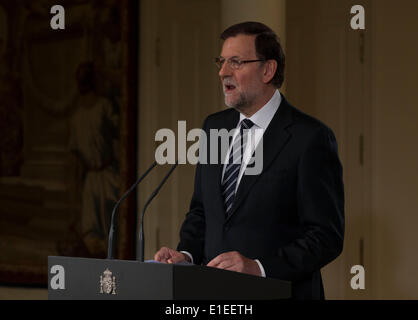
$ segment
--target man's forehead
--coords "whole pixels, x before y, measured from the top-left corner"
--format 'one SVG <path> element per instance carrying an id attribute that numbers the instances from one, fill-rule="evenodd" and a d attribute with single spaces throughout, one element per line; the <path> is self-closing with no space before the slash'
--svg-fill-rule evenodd
<path id="1" fill-rule="evenodd" d="M 225 40 L 222 47 L 221 56 L 225 58 L 238 57 L 255 57 L 256 52 L 255 47 L 255 35 L 250 35 L 240 34 L 236 36 L 228 38 Z"/>

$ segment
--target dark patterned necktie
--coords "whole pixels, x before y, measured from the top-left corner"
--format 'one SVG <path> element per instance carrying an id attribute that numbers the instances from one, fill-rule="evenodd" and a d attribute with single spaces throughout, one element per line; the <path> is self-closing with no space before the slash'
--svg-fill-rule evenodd
<path id="1" fill-rule="evenodd" d="M 228 218 L 230 212 L 232 208 L 235 197 L 235 191 L 242 163 L 243 153 L 246 147 L 247 140 L 249 128 L 250 130 L 254 124 L 250 119 L 247 119 L 242 120 L 239 133 L 234 140 L 232 149 L 230 151 L 229 159 L 226 166 L 223 178 L 221 185 L 221 190 L 224 201 L 226 214 Z"/>

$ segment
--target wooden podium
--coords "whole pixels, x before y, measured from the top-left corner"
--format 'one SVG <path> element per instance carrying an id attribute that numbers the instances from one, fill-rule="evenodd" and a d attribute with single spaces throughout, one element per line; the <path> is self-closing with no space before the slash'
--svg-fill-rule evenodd
<path id="1" fill-rule="evenodd" d="M 53 300 L 80 299 L 85 300 L 116 300 L 120 299 L 129 300 L 264 300 L 287 299 L 291 298 L 291 283 L 277 279 L 265 278 L 196 265 L 177 265 L 154 263 L 141 263 L 136 261 L 97 259 L 49 256 L 48 261 L 48 299 Z"/>

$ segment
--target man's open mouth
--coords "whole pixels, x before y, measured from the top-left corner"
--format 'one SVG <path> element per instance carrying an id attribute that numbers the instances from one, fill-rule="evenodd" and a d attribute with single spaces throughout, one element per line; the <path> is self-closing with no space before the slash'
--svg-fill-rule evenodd
<path id="1" fill-rule="evenodd" d="M 236 88 L 234 85 L 233 85 L 228 84 L 224 85 L 224 90 L 227 94 L 228 93 L 232 91 Z"/>

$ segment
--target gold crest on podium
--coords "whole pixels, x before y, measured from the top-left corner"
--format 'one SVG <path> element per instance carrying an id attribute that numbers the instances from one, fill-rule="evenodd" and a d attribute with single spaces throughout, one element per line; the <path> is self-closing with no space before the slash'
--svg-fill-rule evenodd
<path id="1" fill-rule="evenodd" d="M 115 276 L 112 277 L 112 272 L 108 269 L 106 269 L 100 277 L 100 293 L 103 294 L 111 294 L 115 295 L 116 293 L 116 285 Z"/>

